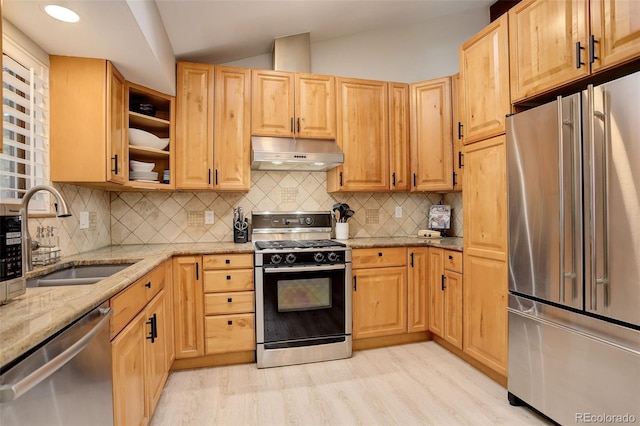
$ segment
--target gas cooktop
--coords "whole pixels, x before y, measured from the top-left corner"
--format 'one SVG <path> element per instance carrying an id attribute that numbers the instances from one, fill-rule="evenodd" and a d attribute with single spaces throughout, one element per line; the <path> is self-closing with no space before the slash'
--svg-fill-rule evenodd
<path id="1" fill-rule="evenodd" d="M 317 240 L 275 240 L 259 241 L 253 242 L 257 250 L 285 250 L 298 249 L 321 248 L 343 248 L 347 246 L 343 243 L 328 239 L 321 239 Z"/>

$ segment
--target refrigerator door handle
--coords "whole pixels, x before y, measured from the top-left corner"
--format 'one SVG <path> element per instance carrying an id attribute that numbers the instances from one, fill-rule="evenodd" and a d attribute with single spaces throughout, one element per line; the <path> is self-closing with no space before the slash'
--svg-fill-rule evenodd
<path id="1" fill-rule="evenodd" d="M 590 134 L 591 178 L 590 229 L 591 249 L 591 310 L 598 311 L 598 286 L 603 285 L 603 307 L 608 307 L 610 302 L 609 263 L 609 244 L 608 231 L 609 225 L 608 202 L 608 155 L 607 126 L 606 114 L 600 111 L 596 111 L 595 92 L 593 85 L 589 85 L 587 90 L 589 106 L 588 124 L 590 128 Z M 595 134 L 596 120 L 602 121 L 603 130 L 600 150 L 601 158 L 602 177 L 598 183 L 598 157 L 596 153 L 596 139 Z M 598 225 L 601 220 L 602 232 L 602 242 L 598 241 Z M 602 259 L 602 275 L 599 275 L 598 267 L 599 259 Z M 598 200 L 598 190 L 601 190 L 601 201 Z M 599 252 L 600 246 L 602 246 L 601 254 Z"/>
<path id="2" fill-rule="evenodd" d="M 579 116 L 578 108 L 579 104 L 575 99 L 567 98 L 568 106 L 563 103 L 563 99 L 560 95 L 557 99 L 558 111 L 558 135 L 559 141 L 558 148 L 559 180 L 558 202 L 559 214 L 559 299 L 560 303 L 566 303 L 566 293 L 567 281 L 570 281 L 571 293 L 571 301 L 577 297 L 577 275 L 576 271 L 577 263 L 576 253 L 577 249 L 576 236 L 580 231 L 576 218 L 580 215 L 576 210 L 580 203 L 577 187 L 580 176 L 579 167 L 576 159 L 580 151 L 580 138 L 581 130 L 579 124 L 576 120 Z M 571 263 L 567 271 L 567 259 Z M 570 214 L 566 215 L 568 209 Z M 568 133 L 568 137 L 564 136 Z"/>

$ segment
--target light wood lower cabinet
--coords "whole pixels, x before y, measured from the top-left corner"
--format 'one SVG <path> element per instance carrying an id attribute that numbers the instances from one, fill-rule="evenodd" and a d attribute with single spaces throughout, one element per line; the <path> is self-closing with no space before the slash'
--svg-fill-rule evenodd
<path id="1" fill-rule="evenodd" d="M 428 275 L 429 268 L 428 261 L 428 247 L 411 247 L 407 249 L 408 259 L 408 308 L 407 315 L 408 319 L 407 328 L 408 332 L 426 331 L 428 328 Z"/>
<path id="2" fill-rule="evenodd" d="M 146 425 L 152 414 L 168 376 L 170 352 L 167 342 L 171 340 L 172 328 L 168 320 L 168 312 L 172 309 L 167 304 L 165 298 L 164 280 L 165 264 L 151 272 L 111 299 L 110 304 L 114 312 L 112 320 L 112 333 L 116 333 L 112 341 L 114 425 Z M 143 304 L 138 303 L 140 299 L 139 287 L 148 290 L 147 295 L 153 298 L 147 303 L 143 296 Z M 134 316 L 130 321 L 122 324 L 119 318 Z"/>
<path id="3" fill-rule="evenodd" d="M 219 354 L 244 351 L 252 351 L 256 349 L 255 325 L 255 297 L 253 277 L 253 256 L 249 254 L 222 254 L 203 256 L 204 274 L 204 337 L 206 354 Z"/>
<path id="4" fill-rule="evenodd" d="M 352 251 L 353 279 L 353 325 L 352 334 L 354 339 L 358 339 L 407 333 L 407 287 L 406 248 L 374 248 L 372 249 L 356 249 Z"/>
<path id="5" fill-rule="evenodd" d="M 176 359 L 196 357 L 204 355 L 203 309 L 202 262 L 202 256 L 180 256 L 173 259 L 174 318 Z"/>
<path id="6" fill-rule="evenodd" d="M 463 349 L 463 313 L 462 309 L 463 303 L 462 270 L 462 253 L 435 247 L 429 247 L 429 330 L 441 337 L 459 349 Z"/>

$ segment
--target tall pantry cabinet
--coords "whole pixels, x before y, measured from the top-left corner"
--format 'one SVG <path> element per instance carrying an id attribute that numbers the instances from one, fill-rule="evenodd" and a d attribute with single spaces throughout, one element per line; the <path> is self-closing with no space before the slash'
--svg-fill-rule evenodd
<path id="1" fill-rule="evenodd" d="M 503 15 L 461 46 L 460 55 L 460 96 L 464 99 L 460 113 L 460 131 L 464 145 L 464 174 L 463 183 L 465 194 L 463 201 L 464 228 L 463 257 L 464 270 L 463 301 L 463 352 L 497 374 L 499 380 L 506 383 L 507 367 L 507 239 L 505 127 L 505 116 L 511 112 L 509 89 L 508 34 L 508 15 Z"/>

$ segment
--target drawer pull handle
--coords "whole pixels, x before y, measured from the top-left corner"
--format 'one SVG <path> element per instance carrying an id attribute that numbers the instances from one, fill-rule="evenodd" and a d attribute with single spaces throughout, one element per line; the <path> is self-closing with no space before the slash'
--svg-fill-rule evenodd
<path id="1" fill-rule="evenodd" d="M 228 298 L 227 301 L 228 303 L 232 303 L 232 298 Z"/>
<path id="2" fill-rule="evenodd" d="M 145 285 L 146 288 L 151 288 L 151 282 L 147 282 Z"/>
<path id="3" fill-rule="evenodd" d="M 226 278 L 227 280 L 231 280 L 231 276 L 229 275 L 227 275 Z"/>
<path id="4" fill-rule="evenodd" d="M 230 264 L 231 260 L 230 262 L 230 259 L 226 259 L 225 262 L 226 264 Z"/>
<path id="5" fill-rule="evenodd" d="M 233 321 L 231 320 L 230 320 L 226 323 L 229 325 L 233 325 Z"/>
<path id="6" fill-rule="evenodd" d="M 379 252 L 378 255 L 380 257 L 382 257 L 383 253 L 382 255 L 382 252 Z"/>

